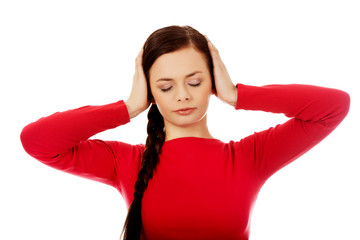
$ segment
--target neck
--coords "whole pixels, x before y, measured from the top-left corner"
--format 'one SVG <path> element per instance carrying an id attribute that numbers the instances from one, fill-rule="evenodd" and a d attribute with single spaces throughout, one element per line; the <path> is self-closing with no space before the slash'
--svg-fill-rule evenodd
<path id="1" fill-rule="evenodd" d="M 165 132 L 166 138 L 165 136 L 165 141 L 167 141 L 178 138 L 189 137 L 209 138 L 213 138 L 210 133 L 207 126 L 207 122 L 206 118 L 206 114 L 199 122 L 191 124 L 191 125 L 182 126 L 174 125 L 166 121 L 164 122 L 165 128 Z"/>

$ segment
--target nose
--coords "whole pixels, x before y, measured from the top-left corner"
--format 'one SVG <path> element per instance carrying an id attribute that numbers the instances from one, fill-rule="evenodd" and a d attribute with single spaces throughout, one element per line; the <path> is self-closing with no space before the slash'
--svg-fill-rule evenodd
<path id="1" fill-rule="evenodd" d="M 183 86 L 179 86 L 177 89 L 176 96 L 176 98 L 178 102 L 182 101 L 186 101 L 190 100 L 191 96 L 188 90 L 189 89 L 185 89 L 187 88 Z"/>

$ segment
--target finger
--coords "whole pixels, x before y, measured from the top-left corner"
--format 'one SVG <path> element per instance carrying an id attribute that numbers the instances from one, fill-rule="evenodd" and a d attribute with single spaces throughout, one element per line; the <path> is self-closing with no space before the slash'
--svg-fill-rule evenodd
<path id="1" fill-rule="evenodd" d="M 218 50 L 214 45 L 209 39 L 206 35 L 205 37 L 207 40 L 209 49 L 212 57 L 216 59 L 217 61 L 220 57 L 220 55 Z"/>
<path id="2" fill-rule="evenodd" d="M 210 41 L 207 35 L 204 35 L 204 36 L 206 39 L 208 43 Z"/>
<path id="3" fill-rule="evenodd" d="M 143 48 L 142 46 L 141 48 L 138 55 L 140 57 L 142 57 L 144 49 Z"/>
<path id="4" fill-rule="evenodd" d="M 142 61 L 143 49 L 141 49 L 137 56 L 135 60 L 135 74 L 138 74 L 143 70 L 142 65 Z"/>
<path id="5" fill-rule="evenodd" d="M 206 35 L 204 35 L 207 41 L 208 45 L 211 51 L 212 50 L 217 51 L 216 47 L 214 45 Z"/>
<path id="6" fill-rule="evenodd" d="M 143 53 L 143 49 L 142 47 L 138 54 L 135 60 L 136 64 L 138 65 L 142 65 L 142 57 Z"/>

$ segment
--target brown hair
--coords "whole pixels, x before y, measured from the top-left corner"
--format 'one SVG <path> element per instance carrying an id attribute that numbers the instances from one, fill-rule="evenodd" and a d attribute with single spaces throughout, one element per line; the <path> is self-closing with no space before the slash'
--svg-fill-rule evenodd
<path id="1" fill-rule="evenodd" d="M 145 148 L 142 159 L 141 166 L 135 186 L 134 198 L 129 208 L 122 233 L 124 236 L 123 240 L 140 240 L 141 228 L 142 228 L 141 209 L 142 196 L 147 186 L 149 181 L 153 176 L 153 172 L 158 162 L 162 146 L 165 140 L 164 121 L 156 105 L 153 103 L 149 110 L 148 115 L 147 136 Z M 205 55 L 212 80 L 213 91 L 215 92 L 215 88 L 213 72 L 213 65 L 211 55 L 208 47 L 206 38 L 196 30 L 189 26 L 169 26 L 157 30 L 151 34 L 145 42 L 142 60 L 143 68 L 147 81 L 149 101 L 153 99 L 150 88 L 149 81 L 149 72 L 151 67 L 158 57 L 164 54 L 176 51 L 185 47 L 192 46 L 201 52 Z"/>

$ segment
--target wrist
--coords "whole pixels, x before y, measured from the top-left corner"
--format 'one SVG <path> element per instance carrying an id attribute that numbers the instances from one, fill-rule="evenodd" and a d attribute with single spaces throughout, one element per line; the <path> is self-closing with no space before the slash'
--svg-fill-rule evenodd
<path id="1" fill-rule="evenodd" d="M 132 105 L 131 102 L 127 101 L 126 101 L 125 104 L 128 111 L 128 112 L 130 119 L 134 118 L 135 117 L 139 114 L 142 112 L 140 111 L 135 107 L 134 107 L 133 103 Z"/>
<path id="2" fill-rule="evenodd" d="M 236 107 L 237 104 L 238 92 L 237 86 L 234 86 L 232 90 L 229 94 L 225 102 L 234 107 Z"/>

